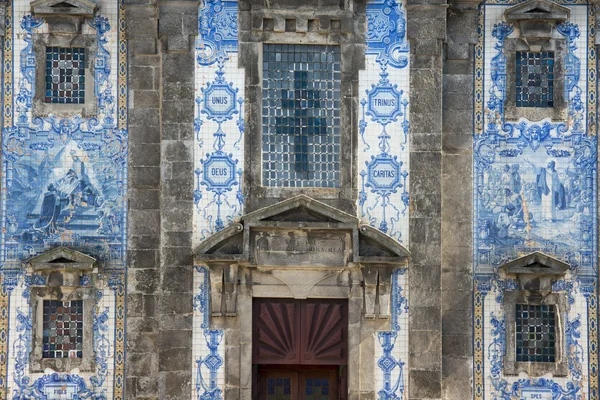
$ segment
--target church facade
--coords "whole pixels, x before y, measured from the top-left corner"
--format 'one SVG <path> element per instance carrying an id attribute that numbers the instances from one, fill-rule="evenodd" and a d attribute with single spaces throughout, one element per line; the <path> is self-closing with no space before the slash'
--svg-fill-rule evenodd
<path id="1" fill-rule="evenodd" d="M 0 399 L 263 399 L 506 399 L 598 399 L 598 199 L 597 6 L 593 1 L 511 0 L 201 0 L 0 0 L 2 55 L 2 167 L 0 175 Z"/>

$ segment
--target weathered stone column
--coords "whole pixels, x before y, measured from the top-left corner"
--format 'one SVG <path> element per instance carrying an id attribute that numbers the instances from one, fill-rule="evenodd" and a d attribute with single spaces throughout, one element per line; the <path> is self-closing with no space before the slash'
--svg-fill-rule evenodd
<path id="1" fill-rule="evenodd" d="M 126 8 L 130 74 L 129 91 L 130 132 L 129 199 L 129 252 L 127 354 L 127 399 L 182 399 L 191 397 L 192 379 L 191 363 L 192 327 L 192 224 L 190 215 L 193 209 L 192 186 L 194 181 L 192 152 L 193 138 L 194 67 L 193 43 L 197 28 L 197 2 L 157 2 L 153 0 L 131 0 Z"/>
<path id="2" fill-rule="evenodd" d="M 160 87 L 161 59 L 157 51 L 158 13 L 153 0 L 126 1 L 126 26 L 129 56 L 129 72 L 129 179 L 128 276 L 127 280 L 126 395 L 126 399 L 158 399 L 158 348 L 159 322 L 157 309 L 159 282 L 160 226 Z"/>
<path id="3" fill-rule="evenodd" d="M 194 40 L 197 32 L 198 2 L 194 1 L 177 2 L 173 1 L 159 1 L 159 32 L 162 47 L 161 148 L 161 256 L 160 263 L 161 295 L 158 306 L 160 315 L 159 328 L 159 378 L 158 399 L 186 399 L 191 397 L 192 383 L 192 340 L 193 286 L 192 226 L 194 172 L 193 161 L 194 84 L 195 77 Z"/>
<path id="4" fill-rule="evenodd" d="M 442 1 L 428 1 L 409 0 L 407 6 L 407 32 L 411 46 L 410 75 L 411 139 L 410 150 L 411 182 L 410 225 L 410 247 L 412 264 L 409 268 L 410 302 L 410 331 L 409 336 L 410 362 L 410 399 L 434 399 L 442 397 L 442 353 L 441 278 L 441 207 L 442 135 L 442 72 L 443 58 L 442 47 L 446 32 L 446 4 Z"/>
<path id="5" fill-rule="evenodd" d="M 447 42 L 443 82 L 444 93 L 443 100 L 442 175 L 442 276 L 441 280 L 442 294 L 442 397 L 449 400 L 470 398 L 472 387 L 472 187 L 472 145 L 473 123 L 473 64 L 474 46 L 477 41 L 478 15 L 477 2 L 454 2 L 448 10 Z"/>

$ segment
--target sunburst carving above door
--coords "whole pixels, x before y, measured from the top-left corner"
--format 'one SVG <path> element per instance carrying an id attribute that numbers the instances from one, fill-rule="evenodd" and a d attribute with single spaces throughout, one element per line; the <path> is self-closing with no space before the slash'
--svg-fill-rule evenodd
<path id="1" fill-rule="evenodd" d="M 300 304 L 296 302 L 291 302 L 280 301 L 276 302 L 259 302 L 254 308 L 256 313 L 255 322 L 255 355 L 264 362 L 268 360 L 284 364 L 297 364 L 300 360 L 300 354 L 299 350 L 300 339 L 296 328 L 299 324 L 300 314 Z"/>
<path id="2" fill-rule="evenodd" d="M 302 357 L 305 363 L 312 364 L 341 364 L 345 363 L 346 336 L 347 326 L 347 318 L 344 318 L 345 310 L 344 304 L 338 303 L 304 303 L 302 305 L 304 310 L 302 322 L 303 333 L 302 337 L 303 349 Z"/>
<path id="3" fill-rule="evenodd" d="M 255 364 L 291 364 L 314 365 L 342 365 L 347 363 L 347 333 L 348 321 L 346 301 L 323 300 L 317 301 L 313 300 L 303 301 L 272 299 L 255 299 L 253 310 L 254 314 L 253 331 L 254 336 L 253 347 L 253 358 Z"/>

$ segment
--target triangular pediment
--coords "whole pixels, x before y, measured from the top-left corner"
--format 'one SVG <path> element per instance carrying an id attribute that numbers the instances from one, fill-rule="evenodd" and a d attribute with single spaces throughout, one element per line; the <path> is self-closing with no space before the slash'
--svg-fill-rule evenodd
<path id="1" fill-rule="evenodd" d="M 348 238 L 342 247 L 353 262 L 365 263 L 379 263 L 392 264 L 405 261 L 409 256 L 409 252 L 395 239 L 368 225 L 361 225 L 358 218 L 305 195 L 301 195 L 277 203 L 247 214 L 231 225 L 207 238 L 195 249 L 195 257 L 205 261 L 247 261 L 260 263 L 255 256 L 257 235 L 271 235 L 285 237 L 294 232 L 300 232 L 300 237 L 304 237 L 303 232 L 321 232 L 322 236 L 313 236 L 313 241 L 315 237 L 322 237 L 327 246 L 315 246 L 315 248 L 326 248 L 332 246 L 331 238 Z M 277 237 L 273 243 L 274 247 L 266 251 L 277 251 Z M 305 250 L 309 253 L 318 250 Z M 263 244 L 270 240 L 262 240 Z M 304 251 L 297 249 L 293 251 Z"/>
<path id="2" fill-rule="evenodd" d="M 312 222 L 345 223 L 358 224 L 359 221 L 357 217 L 339 210 L 320 201 L 311 198 L 305 195 L 299 195 L 294 197 L 263 208 L 250 213 L 246 215 L 242 218 L 244 222 L 256 223 L 261 221 L 268 222 Z"/>
<path id="3" fill-rule="evenodd" d="M 31 10 L 34 15 L 72 15 L 77 16 L 92 17 L 96 9 L 96 4 L 87 0 L 38 0 L 31 3 Z"/>
<path id="4" fill-rule="evenodd" d="M 509 8 L 505 12 L 505 17 L 508 22 L 523 20 L 539 19 L 542 20 L 566 21 L 570 15 L 570 9 L 548 0 L 530 0 Z"/>
<path id="5" fill-rule="evenodd" d="M 408 258 L 410 254 L 408 250 L 393 238 L 385 234 L 379 230 L 367 225 L 362 225 L 359 229 L 359 260 L 363 262 L 367 261 L 371 262 L 375 262 L 379 260 L 390 260 L 403 259 Z"/>
<path id="6" fill-rule="evenodd" d="M 229 259 L 233 260 L 240 259 L 243 253 L 243 225 L 239 223 L 235 223 L 207 238 L 195 249 L 195 254 L 200 255 L 207 259 Z"/>
<path id="7" fill-rule="evenodd" d="M 34 269 L 62 268 L 77 269 L 84 269 L 82 270 L 92 269 L 96 259 L 78 251 L 62 246 L 50 250 L 39 255 L 33 257 L 25 262 Z"/>
<path id="8" fill-rule="evenodd" d="M 535 252 L 514 260 L 505 264 L 501 268 L 508 274 L 514 274 L 557 275 L 564 275 L 566 271 L 570 268 L 569 264 L 539 252 Z"/>

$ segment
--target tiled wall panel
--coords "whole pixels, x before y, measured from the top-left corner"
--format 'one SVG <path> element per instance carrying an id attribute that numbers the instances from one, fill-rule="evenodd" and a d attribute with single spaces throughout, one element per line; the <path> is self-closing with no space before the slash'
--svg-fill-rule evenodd
<path id="1" fill-rule="evenodd" d="M 409 247 L 409 158 L 409 46 L 406 34 L 406 12 L 404 3 L 393 0 L 372 0 L 367 3 L 366 66 L 359 74 L 359 105 L 359 180 L 358 215 L 362 222 L 378 229 L 397 240 L 405 247 Z M 378 398 L 405 398 L 408 394 L 408 283 L 406 269 L 399 269 L 392 274 L 391 330 L 376 332 L 375 371 L 376 390 Z"/>
<path id="2" fill-rule="evenodd" d="M 0 332 L 0 362 L 1 398 L 45 399 L 58 384 L 81 398 L 87 397 L 119 399 L 123 397 L 124 371 L 124 275 L 126 243 L 127 134 L 126 51 L 123 7 L 118 1 L 98 1 L 98 11 L 94 19 L 86 20 L 81 33 L 95 37 L 97 50 L 92 68 L 94 82 L 88 82 L 87 90 L 93 91 L 97 101 L 95 115 L 88 117 L 79 116 L 32 115 L 32 100 L 37 90 L 45 89 L 35 85 L 36 69 L 44 66 L 35 65 L 33 42 L 38 34 L 49 33 L 45 20 L 31 15 L 30 1 L 15 1 L 7 5 L 6 35 L 4 40 L 3 81 L 4 92 L 2 150 L 2 197 L 0 251 L 2 282 Z M 22 261 L 60 245 L 70 247 L 95 257 L 100 271 L 94 313 L 94 344 L 96 370 L 91 372 L 74 371 L 58 374 L 29 372 L 29 351 L 31 347 L 32 321 L 29 293 L 30 285 L 43 283 L 40 276 L 30 276 L 22 268 Z"/>
<path id="3" fill-rule="evenodd" d="M 197 244 L 231 224 L 234 218 L 242 215 L 244 203 L 242 191 L 242 169 L 244 162 L 244 70 L 238 67 L 238 1 L 207 0 L 199 7 L 198 36 L 196 41 L 194 146 L 195 172 L 193 220 L 194 224 L 193 245 Z M 192 399 L 222 399 L 224 387 L 224 343 L 224 331 L 210 329 L 209 286 L 208 268 L 197 265 L 194 274 L 194 302 L 192 364 L 194 384 Z"/>
<path id="4" fill-rule="evenodd" d="M 517 122 L 505 120 L 506 76 L 514 71 L 507 71 L 505 41 L 518 36 L 518 28 L 504 21 L 504 11 L 514 3 L 489 2 L 481 8 L 479 41 L 476 47 L 475 78 L 475 115 L 473 197 L 474 215 L 473 232 L 474 256 L 474 391 L 476 399 L 568 398 L 597 399 L 597 249 L 597 186 L 596 92 L 594 39 L 595 14 L 586 4 L 569 3 L 570 20 L 558 25 L 553 37 L 565 39 L 568 47 L 564 65 L 568 72 L 565 93 L 568 97 L 568 118 L 566 122 L 557 122 L 547 118 L 535 122 L 521 118 Z M 541 252 L 570 263 L 571 268 L 565 277 L 554 284 L 554 291 L 565 294 L 569 300 L 565 324 L 569 372 L 567 377 L 551 377 L 505 376 L 503 372 L 503 358 L 506 348 L 506 324 L 504 319 L 503 294 L 505 290 L 518 290 L 518 283 L 504 276 L 499 268 L 502 264 L 533 252 Z"/>
<path id="5" fill-rule="evenodd" d="M 192 393 L 192 399 L 209 399 L 214 400 L 223 399 L 225 381 L 224 366 L 225 359 L 224 352 L 224 330 L 210 329 L 209 322 L 210 313 L 209 300 L 209 272 L 207 267 L 196 266 L 194 276 L 194 288 L 195 292 L 193 301 L 194 309 L 194 326 L 192 342 L 192 350 L 194 363 L 193 372 L 193 379 L 194 389 Z"/>
<path id="6" fill-rule="evenodd" d="M 409 49 L 406 34 L 406 14 L 403 4 L 394 0 L 371 0 L 367 7 L 367 32 L 366 69 L 359 72 L 359 89 L 360 103 L 359 124 L 359 190 L 358 213 L 363 223 L 368 224 L 391 236 L 408 248 L 409 158 Z"/>
<path id="7" fill-rule="evenodd" d="M 194 155 L 195 159 L 194 214 L 194 244 L 198 243 L 227 226 L 238 216 L 242 215 L 244 200 L 242 192 L 242 176 L 244 140 L 244 70 L 238 67 L 238 52 L 237 48 L 238 24 L 237 18 L 238 8 L 237 1 L 216 1 L 208 0 L 199 9 L 199 34 L 196 44 L 195 119 L 194 123 L 195 139 Z"/>
<path id="8" fill-rule="evenodd" d="M 408 334 L 408 276 L 406 268 L 395 270 L 392 276 L 392 300 L 391 305 L 392 309 L 391 330 L 376 332 L 375 347 L 375 386 L 378 398 L 387 399 L 399 399 L 408 398 L 408 361 L 409 357 Z"/>

